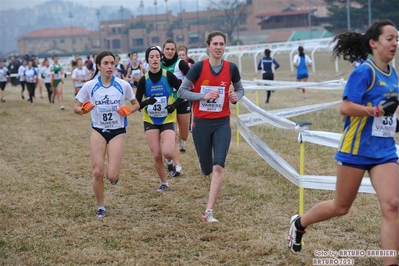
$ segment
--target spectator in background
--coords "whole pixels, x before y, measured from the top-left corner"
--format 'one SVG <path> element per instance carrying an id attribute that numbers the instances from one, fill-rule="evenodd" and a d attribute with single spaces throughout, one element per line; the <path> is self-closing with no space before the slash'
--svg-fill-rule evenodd
<path id="1" fill-rule="evenodd" d="M 53 59 L 53 63 L 50 67 L 51 71 L 53 75 L 51 84 L 53 89 L 52 96 L 52 104 L 54 104 L 55 97 L 57 97 L 60 104 L 60 109 L 64 111 L 63 91 L 63 85 L 64 71 L 60 63 L 59 64 L 59 59 L 58 55 L 55 55 L 51 58 Z"/>
<path id="2" fill-rule="evenodd" d="M 5 102 L 4 91 L 6 86 L 9 73 L 9 72 L 8 68 L 4 66 L 4 61 L 2 60 L 0 60 L 0 100 L 1 102 Z"/>
<path id="3" fill-rule="evenodd" d="M 26 82 L 24 78 L 24 72 L 27 67 L 27 62 L 28 61 L 24 60 L 22 61 L 22 65 L 20 65 L 18 69 L 18 73 L 20 84 L 22 89 L 21 90 L 21 98 L 24 99 L 25 99 L 24 94 Z"/>
<path id="4" fill-rule="evenodd" d="M 36 58 L 32 60 L 33 62 L 33 66 L 35 69 L 37 73 L 38 78 L 37 79 L 36 88 L 39 87 L 39 90 L 40 98 L 43 99 L 42 90 L 42 84 L 41 69 L 40 71 L 41 66 L 38 59 Z"/>
<path id="5" fill-rule="evenodd" d="M 262 79 L 265 80 L 274 80 L 274 75 L 273 66 L 274 64 L 274 70 L 277 70 L 280 66 L 279 64 L 274 58 L 270 57 L 271 51 L 270 49 L 265 49 L 264 54 L 265 56 L 260 59 L 258 66 L 258 70 L 262 70 Z M 272 90 L 267 90 L 267 97 L 265 103 L 269 103 L 270 98 Z"/>
<path id="6" fill-rule="evenodd" d="M 87 55 L 87 58 L 85 62 L 84 63 L 84 64 L 88 70 L 91 70 L 93 67 L 93 62 L 91 60 L 89 55 Z"/>
<path id="7" fill-rule="evenodd" d="M 11 59 L 11 61 L 8 66 L 9 71 L 11 76 L 11 82 L 12 86 L 17 86 L 18 84 L 18 79 L 17 75 L 18 73 L 18 69 L 20 65 L 19 61 L 13 56 Z"/>
<path id="8" fill-rule="evenodd" d="M 73 71 L 71 76 L 74 84 L 75 92 L 75 96 L 77 95 L 79 91 L 87 80 L 90 78 L 90 73 L 88 69 L 84 66 L 83 67 L 83 62 L 81 58 L 78 58 L 76 61 L 76 65 L 77 65 Z"/>
<path id="9" fill-rule="evenodd" d="M 294 56 L 293 63 L 293 64 L 297 69 L 297 74 L 296 78 L 298 82 L 307 82 L 309 77 L 308 68 L 312 66 L 312 61 L 304 52 L 304 48 L 300 45 L 298 48 L 298 54 Z M 306 102 L 306 92 L 304 88 L 302 88 L 304 99 Z"/>
<path id="10" fill-rule="evenodd" d="M 115 63 L 114 76 L 115 76 L 121 79 L 124 79 L 124 76 L 126 72 L 125 69 L 124 65 L 120 62 L 121 59 L 119 55 L 115 55 Z"/>
<path id="11" fill-rule="evenodd" d="M 36 70 L 33 66 L 33 62 L 34 61 L 30 60 L 24 72 L 23 76 L 26 83 L 27 89 L 29 93 L 29 97 L 28 99 L 31 103 L 32 106 L 33 104 L 33 99 L 35 95 L 36 81 L 37 83 L 38 74 Z"/>
<path id="12" fill-rule="evenodd" d="M 135 91 L 138 85 L 138 83 L 142 76 L 143 76 L 143 72 L 142 67 L 139 62 L 138 59 L 138 53 L 136 52 L 132 52 L 131 55 L 131 60 L 130 65 L 127 69 L 126 74 L 126 79 Z"/>
<path id="13" fill-rule="evenodd" d="M 48 98 L 50 105 L 51 103 L 51 94 L 52 96 L 51 80 L 52 76 L 50 68 L 50 63 L 48 59 L 46 58 L 45 58 L 42 63 L 41 72 L 42 73 L 40 73 L 44 82 L 48 94 Z"/>

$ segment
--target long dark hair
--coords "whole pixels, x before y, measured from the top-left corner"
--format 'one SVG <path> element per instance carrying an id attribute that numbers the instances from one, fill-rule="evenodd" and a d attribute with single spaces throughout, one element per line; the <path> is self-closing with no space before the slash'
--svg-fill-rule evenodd
<path id="1" fill-rule="evenodd" d="M 115 61 L 115 55 L 110 51 L 103 51 L 98 54 L 97 54 L 95 62 L 96 66 L 99 65 L 101 65 L 101 60 L 106 56 L 112 56 L 114 59 Z M 98 74 L 99 70 L 99 67 L 96 67 L 95 73 L 92 76 L 90 80 L 94 79 L 94 77 Z"/>
<path id="2" fill-rule="evenodd" d="M 365 34 L 363 34 L 351 31 L 346 31 L 336 36 L 332 41 L 332 43 L 336 43 L 333 49 L 333 58 L 340 58 L 341 55 L 344 60 L 350 61 L 352 63 L 359 59 L 367 60 L 368 54 L 372 54 L 372 50 L 369 44 L 369 40 L 379 41 L 378 40 L 383 31 L 382 28 L 388 25 L 396 27 L 393 21 L 386 19 L 382 20 L 374 20 L 370 26 L 367 30 Z"/>
<path id="3" fill-rule="evenodd" d="M 298 47 L 299 56 L 304 57 L 305 55 L 304 50 L 305 49 L 301 46 Z"/>

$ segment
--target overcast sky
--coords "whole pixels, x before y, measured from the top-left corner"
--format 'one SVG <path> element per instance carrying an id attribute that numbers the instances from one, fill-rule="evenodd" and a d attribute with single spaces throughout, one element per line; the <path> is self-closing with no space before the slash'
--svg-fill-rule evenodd
<path id="1" fill-rule="evenodd" d="M 133 9 L 136 4 L 137 8 L 140 4 L 140 0 L 62 0 L 66 2 L 68 1 L 78 3 L 89 7 L 96 8 L 103 5 L 111 5 L 129 7 L 129 9 Z M 27 7 L 33 7 L 38 4 L 41 4 L 49 0 L 0 0 L 0 10 L 4 10 L 13 8 L 16 9 Z M 199 1 L 202 6 L 204 1 L 204 0 L 168 0 L 166 4 L 178 3 L 181 1 L 184 10 L 184 5 L 189 5 L 196 4 L 196 1 Z M 154 6 L 154 0 L 143 0 L 144 6 L 149 8 L 149 5 Z M 159 6 L 165 6 L 165 0 L 157 0 Z"/>

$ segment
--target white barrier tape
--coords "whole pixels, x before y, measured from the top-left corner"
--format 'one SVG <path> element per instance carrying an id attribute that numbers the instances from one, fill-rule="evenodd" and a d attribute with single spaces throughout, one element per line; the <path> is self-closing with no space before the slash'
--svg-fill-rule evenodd
<path id="1" fill-rule="evenodd" d="M 312 189 L 335 190 L 336 178 L 335 176 L 318 176 L 306 175 L 300 176 L 298 172 L 289 164 L 267 145 L 260 139 L 238 118 L 237 123 L 237 127 L 241 135 L 254 150 L 273 168 L 287 179 L 294 184 L 299 187 L 300 186 L 304 188 Z M 359 188 L 358 192 L 369 193 L 375 193 L 375 192 L 368 177 L 364 177 Z"/>
<path id="2" fill-rule="evenodd" d="M 336 104 L 340 103 L 342 101 L 338 101 L 334 102 L 304 106 L 300 107 L 283 109 L 270 111 L 269 113 L 277 117 L 282 117 L 286 118 L 300 115 L 319 110 L 329 107 Z M 249 127 L 251 126 L 258 125 L 270 122 L 270 119 L 265 118 L 257 112 L 250 112 L 252 113 L 243 114 L 239 115 L 240 119 L 244 122 L 245 125 Z M 257 106 L 249 101 L 248 104 L 254 107 Z M 260 109 L 261 113 L 267 112 L 266 110 Z"/>
<path id="3" fill-rule="evenodd" d="M 9 74 L 11 75 L 7 75 L 7 77 L 19 77 L 19 75 L 17 74 Z M 68 75 L 68 76 L 71 75 L 71 72 L 66 72 L 64 73 Z"/>
<path id="4" fill-rule="evenodd" d="M 321 82 L 288 82 L 284 81 L 264 80 L 258 80 L 252 81 L 246 80 L 242 80 L 243 87 L 247 90 L 274 90 L 293 89 L 302 88 L 315 90 L 340 90 L 344 88 L 347 82 L 343 80 L 337 80 Z"/>
<path id="5" fill-rule="evenodd" d="M 301 132 L 302 136 L 302 141 L 308 142 L 324 146 L 326 146 L 334 148 L 338 148 L 338 147 L 342 134 L 338 133 L 329 132 L 317 131 L 305 130 Z"/>
<path id="6" fill-rule="evenodd" d="M 296 124 L 293 122 L 289 120 L 282 117 L 279 117 L 268 112 L 262 109 L 251 102 L 248 98 L 244 96 L 241 100 L 240 103 L 250 111 L 250 112 L 255 113 L 262 117 L 263 120 L 272 125 L 280 128 L 293 129 L 294 129 Z"/>
<path id="7" fill-rule="evenodd" d="M 287 118 L 305 114 L 308 113 L 330 107 L 337 104 L 339 104 L 343 101 L 336 101 L 334 102 L 324 103 L 298 107 L 282 109 L 274 110 L 270 111 L 271 114 L 281 117 Z M 252 101 L 251 104 L 253 104 Z"/>
<path id="8" fill-rule="evenodd" d="M 299 187 L 299 176 L 298 172 L 267 145 L 261 140 L 247 127 L 246 127 L 239 117 L 237 120 L 237 127 L 241 135 L 247 142 L 267 163 L 281 174 L 290 181 Z"/>

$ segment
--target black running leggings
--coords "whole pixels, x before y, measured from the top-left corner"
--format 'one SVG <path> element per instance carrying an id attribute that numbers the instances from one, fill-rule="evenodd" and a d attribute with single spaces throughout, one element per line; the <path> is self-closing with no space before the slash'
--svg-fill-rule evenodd
<path id="1" fill-rule="evenodd" d="M 34 83 L 26 82 L 27 89 L 29 93 L 29 100 L 32 104 L 33 103 L 33 99 L 35 92 L 36 83 Z"/>
<path id="2" fill-rule="evenodd" d="M 45 83 L 45 84 L 47 91 L 48 95 L 49 103 L 51 103 L 51 99 L 52 91 L 51 84 L 49 83 Z"/>
<path id="3" fill-rule="evenodd" d="M 21 93 L 23 93 L 25 89 L 25 87 L 26 81 L 20 81 L 20 84 L 22 88 Z"/>
<path id="4" fill-rule="evenodd" d="M 262 74 L 262 79 L 265 80 L 274 80 L 274 73 L 268 72 Z M 269 101 L 271 94 L 271 90 L 267 90 L 267 102 Z"/>
<path id="5" fill-rule="evenodd" d="M 231 137 L 230 117 L 215 119 L 199 119 L 194 117 L 192 131 L 193 139 L 201 167 L 202 172 L 206 175 L 212 173 L 214 165 L 218 165 L 224 168 L 225 166 L 225 162 L 229 148 Z"/>

